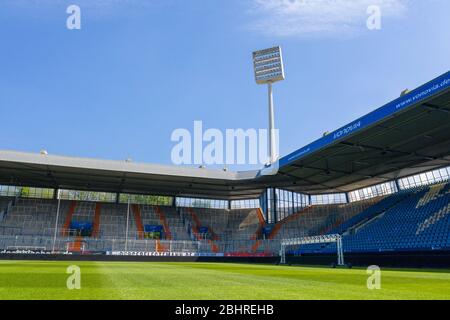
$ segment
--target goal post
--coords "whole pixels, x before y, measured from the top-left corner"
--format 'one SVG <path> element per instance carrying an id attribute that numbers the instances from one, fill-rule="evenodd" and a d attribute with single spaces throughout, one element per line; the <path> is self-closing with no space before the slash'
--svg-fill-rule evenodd
<path id="1" fill-rule="evenodd" d="M 341 266 L 345 265 L 344 260 L 344 255 L 343 250 L 342 239 L 341 235 L 337 234 L 327 235 L 307 237 L 288 239 L 283 239 L 281 242 L 281 246 L 280 253 L 281 259 L 280 264 L 286 264 L 286 247 L 289 246 L 309 244 L 333 243 L 337 243 L 337 265 Z"/>

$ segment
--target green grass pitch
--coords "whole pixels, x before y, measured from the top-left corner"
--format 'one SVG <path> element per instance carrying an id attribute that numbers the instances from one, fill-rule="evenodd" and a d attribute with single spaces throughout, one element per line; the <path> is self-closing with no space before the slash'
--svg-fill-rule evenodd
<path id="1" fill-rule="evenodd" d="M 113 262 L 68 262 L 0 261 L 0 300 L 11 299 L 160 299 L 169 300 L 186 299 L 190 300 L 203 299 L 378 299 L 450 299 L 450 271 L 395 270 L 382 270 L 381 290 L 368 290 L 366 284 L 368 276 L 365 269 L 340 269 L 249 264 L 203 263 L 153 263 Z M 81 270 L 81 290 L 67 290 L 66 282 L 69 275 L 65 271 L 69 265 L 78 265 Z"/>

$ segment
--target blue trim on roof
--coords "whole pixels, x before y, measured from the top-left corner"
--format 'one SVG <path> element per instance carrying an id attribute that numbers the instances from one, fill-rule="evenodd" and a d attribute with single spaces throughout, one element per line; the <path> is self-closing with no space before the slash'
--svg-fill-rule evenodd
<path id="1" fill-rule="evenodd" d="M 407 94 L 383 106 L 360 118 L 347 125 L 342 127 L 296 151 L 284 157 L 279 160 L 279 167 L 283 167 L 308 155 L 318 150 L 330 145 L 374 124 L 416 104 L 428 98 L 441 93 L 450 87 L 450 71 L 446 73 L 414 90 Z"/>

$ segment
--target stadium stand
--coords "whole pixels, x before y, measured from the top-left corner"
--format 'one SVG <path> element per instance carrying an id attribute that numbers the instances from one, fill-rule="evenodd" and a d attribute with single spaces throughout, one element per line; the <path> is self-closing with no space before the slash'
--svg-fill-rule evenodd
<path id="1" fill-rule="evenodd" d="M 345 204 L 309 206 L 275 224 L 266 240 L 262 231 L 267 226 L 260 209 L 232 209 L 192 208 L 135 204 L 128 208 L 127 204 L 61 200 L 56 240 L 54 231 L 58 201 L 51 199 L 37 199 L 19 198 L 0 222 L 0 250 L 54 250 L 81 253 L 104 253 L 116 251 L 145 252 L 200 252 L 204 254 L 220 254 L 237 257 L 266 256 L 277 256 L 283 239 L 325 234 L 341 234 L 343 238 L 344 254 L 359 253 L 450 250 L 450 183 L 418 187 L 398 192 L 391 195 Z M 318 255 L 336 254 L 336 243 L 303 245 L 287 253 L 295 255 L 313 254 Z M 96 218 L 98 234 L 80 234 L 66 228 L 68 222 L 72 228 L 74 223 L 95 223 Z M 159 238 L 150 238 L 144 230 L 148 226 L 159 226 L 162 231 Z M 3 206 L 12 202 L 10 198 L 0 197 Z M 139 231 L 137 218 L 141 220 L 143 233 Z"/>
<path id="2" fill-rule="evenodd" d="M 330 232 L 330 234 L 338 233 L 343 235 L 344 252 L 371 252 L 390 251 L 450 249 L 450 183 L 422 187 L 392 195 L 369 208 Z M 334 243 L 327 245 L 304 245 L 294 252 L 298 254 L 307 253 L 328 253 L 337 251 Z"/>
<path id="3" fill-rule="evenodd" d="M 259 209 L 239 209 L 183 208 L 132 204 L 128 219 L 129 229 L 126 242 L 127 204 L 86 202 L 78 201 L 61 201 L 61 205 L 58 227 L 57 248 L 61 250 L 80 251 L 93 251 L 124 250 L 153 251 L 158 252 L 168 250 L 167 243 L 171 242 L 176 247 L 176 241 L 185 249 L 198 250 L 195 241 L 205 242 L 200 246 L 204 253 L 249 254 L 265 253 L 276 254 L 279 249 L 279 241 L 283 239 L 325 234 L 343 234 L 344 253 L 355 252 L 450 249 L 450 183 L 415 188 L 399 192 L 388 196 L 346 204 L 310 206 L 277 223 L 269 235 L 269 239 L 264 240 L 261 232 L 265 225 Z M 0 248 L 40 248 L 48 250 L 52 248 L 57 201 L 53 200 L 20 198 L 0 223 Z M 309 244 L 291 252 L 296 254 L 313 253 L 332 253 L 336 251 L 335 244 L 321 245 Z M 86 235 L 71 232 L 67 225 L 73 226 L 74 221 L 81 223 L 93 223 L 97 232 Z M 149 225 L 160 226 L 163 231 L 158 239 L 145 239 L 142 230 Z M 0 202 L 4 206 L 11 202 L 11 198 L 0 198 Z"/>
<path id="4" fill-rule="evenodd" d="M 148 250 L 149 247 L 156 250 L 156 242 L 152 244 L 150 240 L 144 240 L 144 225 L 162 226 L 163 230 L 160 240 L 188 241 L 195 240 L 209 240 L 211 247 L 209 251 L 215 252 L 219 250 L 214 241 L 219 239 L 223 242 L 238 240 L 245 240 L 246 245 L 250 247 L 254 243 L 255 235 L 259 229 L 261 222 L 256 209 L 250 210 L 226 210 L 196 209 L 198 216 L 204 221 L 196 228 L 191 216 L 187 219 L 182 217 L 181 212 L 194 211 L 190 208 L 183 208 L 163 207 L 137 204 L 132 206 L 133 213 L 129 215 L 129 229 L 128 238 L 133 246 L 129 248 Z M 87 202 L 75 201 L 61 201 L 58 229 L 58 240 L 62 240 L 70 249 L 79 248 L 82 241 L 85 246 L 85 250 L 96 250 L 105 251 L 112 248 L 111 242 L 115 241 L 117 247 L 123 245 L 126 237 L 127 215 L 127 205 L 123 204 Z M 1 248 L 14 247 L 45 247 L 50 250 L 54 231 L 54 225 L 56 220 L 57 200 L 20 199 L 7 216 L 0 223 Z M 74 225 L 83 225 L 87 223 L 93 223 L 93 232 L 80 238 L 80 234 L 71 229 Z M 205 227 L 209 228 L 203 235 L 197 230 Z M 143 240 L 140 245 L 138 240 Z M 5 204 L 6 199 L 2 199 Z M 60 244 L 59 249 L 63 249 Z M 221 247 L 226 248 L 226 244 Z"/>

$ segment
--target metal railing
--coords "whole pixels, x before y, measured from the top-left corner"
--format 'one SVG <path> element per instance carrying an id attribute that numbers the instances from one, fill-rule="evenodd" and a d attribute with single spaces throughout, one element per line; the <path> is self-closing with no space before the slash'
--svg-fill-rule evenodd
<path id="1" fill-rule="evenodd" d="M 218 251 L 213 252 L 210 241 L 206 240 L 195 241 L 187 240 L 183 241 L 177 240 L 163 240 L 124 238 L 99 239 L 87 237 L 67 236 L 59 236 L 55 238 L 51 236 L 13 235 L 2 235 L 0 238 L 0 250 L 23 247 L 33 248 L 39 248 L 43 250 L 59 252 L 67 251 L 71 244 L 82 243 L 83 252 L 96 252 L 100 253 L 123 252 L 139 252 L 143 253 L 156 252 L 178 253 L 219 254 L 245 254 L 250 255 L 255 254 L 278 255 L 281 242 L 272 240 L 258 240 L 258 247 L 255 246 L 255 240 L 225 241 L 218 241 L 214 242 L 218 249 Z"/>

